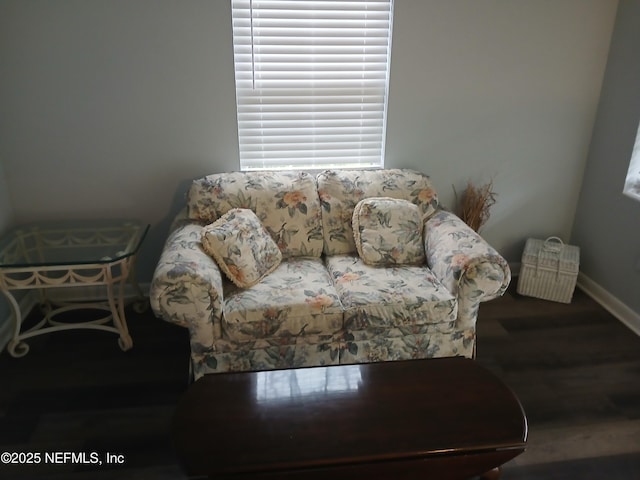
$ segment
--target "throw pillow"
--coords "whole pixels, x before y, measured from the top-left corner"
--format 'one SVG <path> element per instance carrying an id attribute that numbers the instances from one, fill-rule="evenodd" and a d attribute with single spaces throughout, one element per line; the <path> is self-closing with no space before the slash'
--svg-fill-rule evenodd
<path id="1" fill-rule="evenodd" d="M 356 247 L 358 253 L 365 264 L 376 266 L 389 266 L 407 264 L 415 265 L 425 263 L 424 247 L 422 235 L 422 214 L 418 206 L 406 200 L 383 197 L 373 197 L 362 200 L 357 203 L 353 213 L 352 222 Z"/>
<path id="2" fill-rule="evenodd" d="M 236 208 L 229 211 L 213 223 L 203 227 L 201 239 L 204 251 L 213 258 L 228 278 L 237 286 L 243 288 L 251 287 L 277 268 L 282 260 L 282 254 L 275 242 L 263 226 L 253 210 Z"/>

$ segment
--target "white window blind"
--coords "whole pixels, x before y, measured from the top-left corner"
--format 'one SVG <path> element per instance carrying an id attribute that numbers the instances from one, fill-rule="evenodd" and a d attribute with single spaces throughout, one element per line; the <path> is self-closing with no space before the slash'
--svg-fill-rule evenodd
<path id="1" fill-rule="evenodd" d="M 256 170 L 383 167 L 386 126 L 386 111 L 390 62 L 393 0 L 321 0 L 232 0 L 233 34 L 240 164 L 242 170 Z"/>

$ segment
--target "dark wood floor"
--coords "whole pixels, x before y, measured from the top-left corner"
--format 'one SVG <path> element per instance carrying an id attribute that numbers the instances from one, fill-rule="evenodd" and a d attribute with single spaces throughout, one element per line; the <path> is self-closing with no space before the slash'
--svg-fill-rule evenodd
<path id="1" fill-rule="evenodd" d="M 478 361 L 496 373 L 520 398 L 529 421 L 528 450 L 505 467 L 503 478 L 508 480 L 543 479 L 547 480 L 574 479 L 586 480 L 615 479 L 640 479 L 640 338 L 579 290 L 575 292 L 572 304 L 568 305 L 520 296 L 515 293 L 515 281 L 504 298 L 481 305 L 479 329 Z"/>
<path id="2" fill-rule="evenodd" d="M 187 331 L 156 319 L 149 313 L 127 312 L 135 348 L 125 353 L 119 350 L 114 334 L 92 331 L 69 331 L 31 339 L 31 352 L 23 359 L 13 359 L 4 351 L 0 356 L 0 452 L 38 453 L 67 452 L 97 453 L 104 465 L 45 464 L 26 466 L 0 465 L 0 478 L 31 479 L 184 479 L 175 458 L 168 433 L 174 407 L 187 382 L 188 344 Z M 516 295 L 514 283 L 505 297 L 481 306 L 479 329 L 478 360 L 498 375 L 519 395 L 529 419 L 530 429 L 528 451 L 505 466 L 503 480 L 640 479 L 640 339 L 579 290 L 570 306 Z M 106 454 L 121 455 L 124 464 L 105 464 Z"/>

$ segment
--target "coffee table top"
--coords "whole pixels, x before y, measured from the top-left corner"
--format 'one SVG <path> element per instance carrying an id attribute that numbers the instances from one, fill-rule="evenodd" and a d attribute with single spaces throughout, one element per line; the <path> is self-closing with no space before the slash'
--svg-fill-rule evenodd
<path id="1" fill-rule="evenodd" d="M 472 453 L 498 449 L 524 448 L 527 436 L 527 421 L 518 399 L 497 377 L 471 359 L 446 358 L 256 372 L 210 374 L 196 381 L 181 399 L 174 418 L 174 438 L 178 452 L 190 474 L 209 472 L 213 464 L 216 474 L 286 470 L 301 468 L 416 458 L 432 455 Z"/>
<path id="2" fill-rule="evenodd" d="M 19 226 L 11 230 L 0 239 L 0 268 L 11 268 L 95 264 L 109 263 L 123 259 L 135 254 L 139 248 L 148 230 L 149 225 L 130 220 L 108 220 L 106 221 L 82 221 L 47 223 L 37 223 Z"/>

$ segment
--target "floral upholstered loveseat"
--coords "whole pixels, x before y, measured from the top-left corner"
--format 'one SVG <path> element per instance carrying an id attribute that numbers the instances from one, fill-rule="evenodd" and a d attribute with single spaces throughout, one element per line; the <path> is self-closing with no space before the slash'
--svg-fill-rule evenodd
<path id="1" fill-rule="evenodd" d="M 159 318 L 189 328 L 193 374 L 196 379 L 207 373 L 355 363 L 449 356 L 473 356 L 479 303 L 501 296 L 510 282 L 510 268 L 497 252 L 455 215 L 441 208 L 428 176 L 406 169 L 329 170 L 316 175 L 300 172 L 235 172 L 210 175 L 193 181 L 184 210 L 175 220 L 153 276 L 150 294 L 152 308 Z"/>

